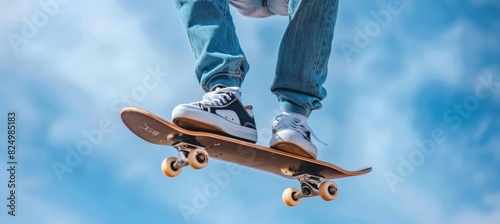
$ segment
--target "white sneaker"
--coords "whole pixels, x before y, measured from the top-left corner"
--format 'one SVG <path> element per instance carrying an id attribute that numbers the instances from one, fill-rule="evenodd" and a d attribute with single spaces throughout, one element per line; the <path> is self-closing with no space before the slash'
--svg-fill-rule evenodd
<path id="1" fill-rule="evenodd" d="M 241 96 L 241 89 L 238 87 L 231 87 L 217 86 L 203 96 L 203 100 L 188 104 L 182 104 L 175 107 L 172 113 L 172 121 L 177 125 L 186 129 L 196 131 L 206 131 L 228 136 L 255 143 L 257 140 L 257 132 L 251 105 L 244 107 L 240 100 Z"/>
<path id="2" fill-rule="evenodd" d="M 315 137 L 310 128 L 307 124 L 307 118 L 302 115 L 286 111 L 274 118 L 272 126 L 272 132 L 273 134 L 270 141 L 270 147 L 280 150 L 288 152 L 306 157 L 316 159 L 317 155 L 317 149 L 315 145 L 311 142 L 311 134 Z"/>

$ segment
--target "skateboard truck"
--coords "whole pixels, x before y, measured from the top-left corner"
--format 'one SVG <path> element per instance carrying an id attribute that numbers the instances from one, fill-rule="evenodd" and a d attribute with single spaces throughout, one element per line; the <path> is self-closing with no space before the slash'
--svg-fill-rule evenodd
<path id="1" fill-rule="evenodd" d="M 172 146 L 178 151 L 178 157 L 172 157 L 165 159 L 162 163 L 161 167 L 164 174 L 169 177 L 174 177 L 180 174 L 182 168 L 188 165 L 195 169 L 199 169 L 203 168 L 208 164 L 208 160 L 209 156 L 205 148 L 195 145 L 183 142 L 181 142 Z"/>
<path id="2" fill-rule="evenodd" d="M 337 186 L 334 182 L 328 180 L 323 177 L 306 173 L 292 175 L 292 177 L 300 182 L 300 191 L 297 189 L 292 187 L 285 190 L 282 195 L 283 202 L 288 206 L 295 206 L 299 204 L 301 199 L 309 197 L 320 196 L 323 200 L 328 201 L 336 199 L 338 193 Z M 182 168 L 189 165 L 195 169 L 201 169 L 207 165 L 209 156 L 204 147 L 184 142 L 180 142 L 172 145 L 178 152 L 178 157 L 171 157 L 164 160 L 161 167 L 164 174 L 169 177 L 174 177 L 180 174 Z M 294 172 L 290 172 L 291 175 Z"/>
<path id="3" fill-rule="evenodd" d="M 313 175 L 309 174 L 300 174 L 292 177 L 296 179 L 300 182 L 301 189 L 300 191 L 297 189 L 292 187 L 285 190 L 282 195 L 283 202 L 288 206 L 295 206 L 299 204 L 301 198 L 311 197 L 319 195 L 323 200 L 328 201 L 336 199 L 338 192 L 337 185 L 333 182 L 318 176 Z"/>

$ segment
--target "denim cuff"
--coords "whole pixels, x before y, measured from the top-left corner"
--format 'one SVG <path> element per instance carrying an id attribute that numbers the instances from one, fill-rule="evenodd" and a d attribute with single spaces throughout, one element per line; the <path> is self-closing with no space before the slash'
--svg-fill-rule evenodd
<path id="1" fill-rule="evenodd" d="M 243 79 L 242 75 L 241 75 L 237 73 L 218 73 L 214 75 L 202 85 L 202 87 L 205 92 L 209 92 L 214 86 L 218 85 L 222 85 L 228 87 L 241 87 L 242 79 Z"/>
<path id="2" fill-rule="evenodd" d="M 280 106 L 282 110 L 285 110 L 290 111 L 294 113 L 300 114 L 306 117 L 309 117 L 312 111 L 311 109 L 307 109 L 297 104 L 292 101 L 285 98 L 281 98 L 280 102 Z"/>

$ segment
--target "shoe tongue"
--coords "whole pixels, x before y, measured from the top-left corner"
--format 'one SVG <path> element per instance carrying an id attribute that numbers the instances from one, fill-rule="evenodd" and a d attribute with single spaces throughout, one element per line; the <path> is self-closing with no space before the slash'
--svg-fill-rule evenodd
<path id="1" fill-rule="evenodd" d="M 284 115 L 299 119 L 302 121 L 307 121 L 307 117 L 306 117 L 303 115 L 296 113 L 286 110 L 285 110 L 281 112 L 283 113 L 281 114 L 285 114 Z"/>
<path id="2" fill-rule="evenodd" d="M 241 92 L 238 87 L 237 89 L 233 89 L 227 91 L 230 92 L 232 92 L 238 99 L 239 100 L 241 101 Z M 227 88 L 229 88 L 225 86 L 219 84 L 215 86 L 210 89 L 210 92 L 212 92 Z M 234 87 L 229 87 L 232 88 Z"/>
<path id="3" fill-rule="evenodd" d="M 237 99 L 241 101 L 241 91 L 235 91 L 233 92 L 234 94 L 237 98 Z"/>
<path id="4" fill-rule="evenodd" d="M 217 91 L 217 90 L 226 88 L 226 86 L 218 84 L 218 85 L 213 86 L 210 90 L 210 92 Z"/>

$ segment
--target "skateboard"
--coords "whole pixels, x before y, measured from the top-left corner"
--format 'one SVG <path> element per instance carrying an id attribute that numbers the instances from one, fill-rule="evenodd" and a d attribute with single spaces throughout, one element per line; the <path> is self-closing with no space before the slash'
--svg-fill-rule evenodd
<path id="1" fill-rule="evenodd" d="M 301 198 L 320 196 L 323 200 L 328 201 L 336 199 L 338 194 L 338 187 L 331 179 L 362 175 L 369 173 L 372 169 L 371 167 L 350 171 L 341 168 L 337 166 L 323 161 L 312 159 L 232 138 L 212 133 L 186 130 L 171 123 L 154 114 L 138 108 L 126 107 L 121 112 L 121 118 L 125 125 L 136 135 L 146 141 L 155 144 L 173 147 L 177 150 L 178 156 L 165 159 L 162 163 L 161 168 L 164 174 L 169 177 L 174 177 L 180 174 L 183 167 L 190 166 L 195 169 L 201 169 L 208 165 L 209 157 L 253 168 L 278 175 L 285 178 L 298 180 L 300 184 L 300 191 L 293 187 L 285 190 L 282 195 L 283 202 L 289 206 L 294 206 L 300 203 Z"/>

